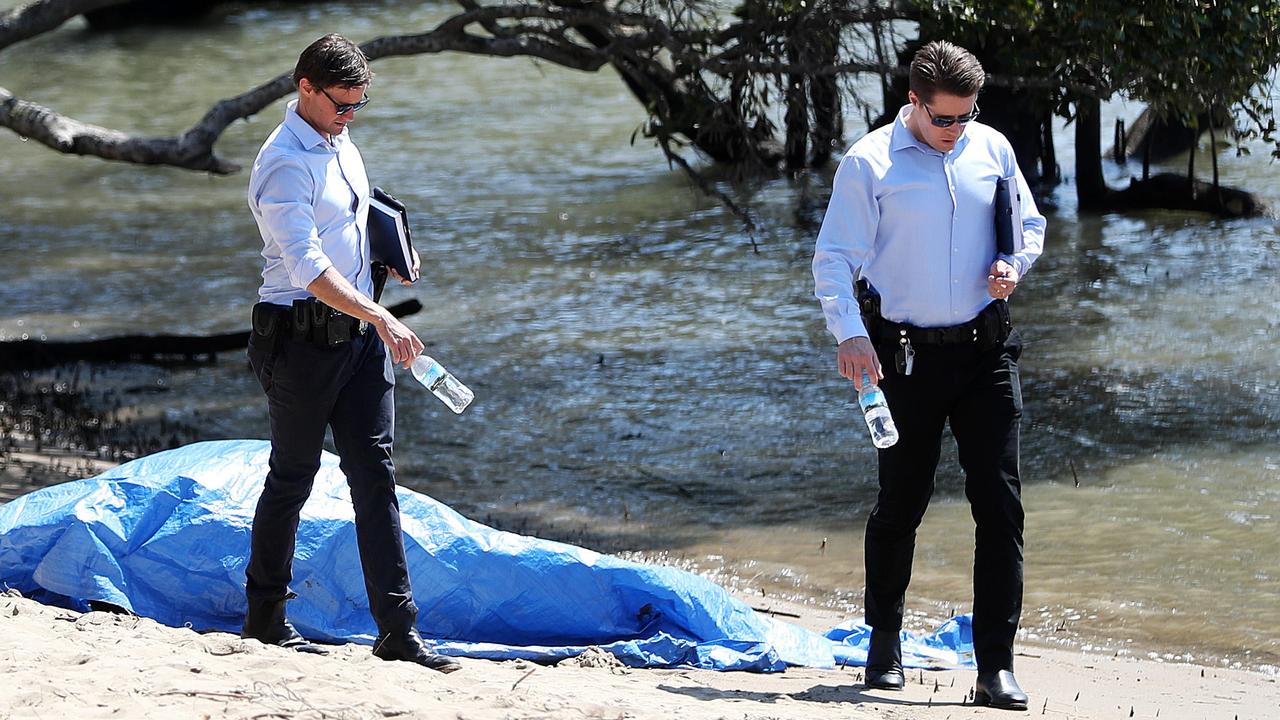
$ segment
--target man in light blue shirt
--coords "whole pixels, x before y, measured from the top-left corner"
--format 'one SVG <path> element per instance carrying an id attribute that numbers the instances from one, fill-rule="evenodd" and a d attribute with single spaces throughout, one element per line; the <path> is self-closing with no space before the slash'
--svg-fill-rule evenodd
<path id="1" fill-rule="evenodd" d="M 264 278 L 254 310 L 248 359 L 268 398 L 272 447 L 270 467 L 254 516 L 246 588 L 248 608 L 242 636 L 319 654 L 325 650 L 304 640 L 285 616 L 300 511 L 319 468 L 326 427 L 330 428 L 352 496 L 359 553 L 370 605 L 378 630 L 373 654 L 383 659 L 411 661 L 445 673 L 459 668 L 457 661 L 429 653 L 416 628 L 417 615 L 405 559 L 392 456 L 394 417 L 394 363 L 408 367 L 424 348 L 416 334 L 374 301 L 368 236 L 369 186 L 362 159 L 346 127 L 368 100 L 365 92 L 373 76 L 360 48 L 339 35 L 327 35 L 303 50 L 293 74 L 299 97 L 288 104 L 283 122 L 269 135 L 254 163 L 247 200 L 263 238 Z"/>
<path id="2" fill-rule="evenodd" d="M 1023 514 L 1018 463 L 1019 423 L 1022 407 L 1018 368 L 1022 342 L 1010 323 L 1006 301 L 1042 251 L 1045 221 L 1036 209 L 1009 142 L 996 130 L 974 121 L 985 74 L 974 55 L 948 42 L 931 42 L 918 51 L 911 65 L 909 101 L 894 121 L 859 140 L 841 161 L 812 262 L 817 295 L 837 344 L 837 370 L 860 390 L 865 381 L 880 382 L 901 439 L 879 452 L 879 493 L 865 533 L 866 620 L 873 629 L 865 681 L 870 687 L 898 690 L 904 685 L 899 639 L 917 529 L 932 493 L 943 428 L 948 422 L 957 443 L 976 526 L 973 629 L 978 672 L 975 703 L 1026 710 L 1028 700 L 1013 677 L 1013 642 L 1022 608 Z M 1012 254 L 996 254 L 994 203 L 998 181 L 1014 177 L 1022 199 L 1022 247 Z"/>

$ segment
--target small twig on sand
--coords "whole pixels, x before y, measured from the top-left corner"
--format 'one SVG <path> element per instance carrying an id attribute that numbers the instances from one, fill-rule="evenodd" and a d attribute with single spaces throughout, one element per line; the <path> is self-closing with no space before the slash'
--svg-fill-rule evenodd
<path id="1" fill-rule="evenodd" d="M 764 608 L 752 606 L 751 609 L 757 612 L 773 616 L 780 616 L 794 618 L 800 618 L 801 615 L 794 613 L 778 610 L 774 610 L 770 608 Z"/>
<path id="2" fill-rule="evenodd" d="M 258 696 L 237 692 L 220 692 L 195 690 L 191 691 L 179 690 L 156 693 L 154 695 L 161 696 L 180 695 L 190 697 L 202 697 L 247 700 L 255 699 Z"/>
<path id="3" fill-rule="evenodd" d="M 538 668 L 535 667 L 531 669 L 520 678 L 512 685 L 511 690 L 515 690 L 516 687 L 522 682 L 535 672 Z"/>

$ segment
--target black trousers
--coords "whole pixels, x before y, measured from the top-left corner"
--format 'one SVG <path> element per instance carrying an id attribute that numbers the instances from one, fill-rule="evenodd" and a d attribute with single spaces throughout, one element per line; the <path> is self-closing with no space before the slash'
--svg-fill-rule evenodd
<path id="1" fill-rule="evenodd" d="M 406 565 L 392 454 L 394 418 L 394 377 L 389 356 L 377 333 L 370 330 L 358 338 L 334 347 L 319 347 L 304 341 L 252 335 L 248 352 L 251 365 L 268 398 L 272 447 L 269 470 L 254 518 L 246 590 L 249 601 L 284 599 L 288 593 L 300 511 L 311 491 L 314 477 L 319 468 L 326 428 L 331 428 L 341 467 L 349 485 L 354 509 L 358 548 L 373 617 L 382 633 L 405 631 L 414 625 L 417 613 Z"/>
<path id="2" fill-rule="evenodd" d="M 892 337 L 877 349 L 886 376 L 881 384 L 901 438 L 894 446 L 879 451 L 879 495 L 867 523 L 865 539 L 866 589 L 866 621 L 875 629 L 897 632 L 902 626 L 905 594 L 910 579 L 917 531 L 933 492 L 944 424 L 949 421 L 965 476 L 965 490 L 976 526 L 973 625 L 976 660 L 980 671 L 1012 669 L 1012 647 L 1021 612 L 1023 585 L 1023 512 L 1019 471 L 1019 424 L 1022 408 L 1018 363 L 1023 345 L 1015 329 L 1004 342 L 980 349 L 976 343 L 917 346 L 913 374 L 904 377 L 895 370 L 894 355 L 898 348 Z"/>

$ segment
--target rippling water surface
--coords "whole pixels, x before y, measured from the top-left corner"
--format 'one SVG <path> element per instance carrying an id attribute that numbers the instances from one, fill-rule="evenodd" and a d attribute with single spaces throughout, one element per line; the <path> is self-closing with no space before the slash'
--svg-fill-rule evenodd
<path id="1" fill-rule="evenodd" d="M 379 61 L 372 103 L 351 127 L 374 180 L 410 205 L 426 277 L 415 289 L 389 289 L 390 303 L 416 296 L 427 308 L 408 321 L 440 359 L 476 390 L 477 402 L 460 418 L 410 383 L 399 392 L 397 436 L 400 479 L 494 525 L 698 567 L 765 598 L 784 593 L 861 612 L 861 527 L 874 496 L 874 455 L 847 384 L 838 377 L 808 271 L 816 227 L 795 211 L 804 198 L 821 213 L 830 177 L 773 181 L 738 190 L 763 219 L 758 254 L 729 214 L 694 192 L 647 141 L 629 142 L 644 114 L 613 73 L 583 74 L 521 60 L 439 55 Z M 1069 185 L 1053 195 L 1048 248 L 1013 304 L 1025 338 L 1023 469 L 1028 520 L 1026 628 L 1039 639 L 1264 666 L 1280 664 L 1280 264 L 1275 220 L 1224 220 L 1168 212 L 1077 217 Z M 244 327 L 258 282 L 260 241 L 244 201 L 247 172 L 223 178 L 57 155 L 5 131 L 0 134 L 0 337 L 86 338 L 138 332 L 220 333 Z M 196 27 L 89 34 L 79 22 L 3 53 L 0 86 L 80 119 L 144 135 L 179 133 L 212 104 L 289 69 L 302 46 L 321 33 L 337 29 L 357 39 L 426 29 L 452 7 L 445 3 L 365 3 L 235 8 Z M 969 605 L 972 528 L 953 449 L 947 448 L 921 538 L 909 605 L 931 620 Z M 265 437 L 265 407 L 240 357 L 160 378 L 168 392 L 147 396 L 153 410 L 203 427 L 209 437 Z M 1274 204 L 1280 172 L 1260 147 L 1250 157 L 1222 156 L 1224 181 L 1262 192 Z M 224 134 L 218 152 L 247 165 L 284 108 L 282 102 Z M 1136 171 L 1107 164 L 1114 183 Z M 1060 159 L 1069 169 L 1071 149 L 1060 142 Z"/>

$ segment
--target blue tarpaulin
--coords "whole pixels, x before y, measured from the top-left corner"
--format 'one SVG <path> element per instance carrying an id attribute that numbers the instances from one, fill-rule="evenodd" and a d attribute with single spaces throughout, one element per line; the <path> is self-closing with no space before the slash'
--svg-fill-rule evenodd
<path id="1" fill-rule="evenodd" d="M 865 663 L 866 626 L 840 626 L 824 636 L 758 614 L 707 579 L 675 568 L 630 562 L 574 546 L 496 530 L 469 520 L 424 494 L 398 489 L 408 562 L 423 635 L 435 640 L 438 652 L 475 657 L 553 660 L 573 656 L 595 644 L 637 668 L 683 666 L 722 670 L 779 671 L 789 665 L 822 666 Z M 238 632 L 245 610 L 243 587 L 253 510 L 265 476 L 270 449 L 265 441 L 236 440 L 199 443 L 135 460 L 92 478 L 45 488 L 0 506 L 0 582 L 39 600 L 84 610 L 91 601 L 108 603 L 168 625 Z M 304 636 L 319 640 L 371 642 L 375 633 L 360 569 L 349 491 L 335 456 L 326 453 L 299 525 L 289 617 Z M 904 657 L 913 666 L 963 665 L 972 647 L 966 624 L 954 621 L 914 652 L 915 638 L 909 638 Z"/>

